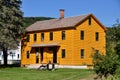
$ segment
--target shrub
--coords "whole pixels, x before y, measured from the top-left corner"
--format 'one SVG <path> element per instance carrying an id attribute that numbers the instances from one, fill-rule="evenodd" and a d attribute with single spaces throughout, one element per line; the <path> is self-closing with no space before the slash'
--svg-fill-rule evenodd
<path id="1" fill-rule="evenodd" d="M 105 78 L 108 78 L 109 75 L 115 75 L 116 72 L 120 65 L 120 63 L 118 59 L 118 55 L 114 53 L 112 53 L 109 49 L 106 53 L 106 55 L 102 55 L 98 53 L 95 53 L 93 57 L 94 70 L 98 76 L 100 76 L 101 79 L 103 75 Z"/>

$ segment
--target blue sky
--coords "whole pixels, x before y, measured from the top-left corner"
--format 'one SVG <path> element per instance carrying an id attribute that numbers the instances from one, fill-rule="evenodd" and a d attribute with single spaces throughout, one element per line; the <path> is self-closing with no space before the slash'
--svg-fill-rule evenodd
<path id="1" fill-rule="evenodd" d="M 112 26 L 115 22 L 116 24 L 116 19 L 119 19 L 120 21 L 120 0 L 22 0 L 22 3 L 23 1 L 21 8 L 22 6 L 22 11 L 24 12 L 24 16 L 27 17 L 36 17 L 40 16 L 39 17 L 43 16 L 44 17 L 48 17 L 59 18 L 59 9 L 65 9 L 65 17 L 77 16 L 79 15 L 92 13 L 93 14 L 97 17 L 99 21 L 103 23 L 103 25 L 111 27 L 109 26 Z"/>

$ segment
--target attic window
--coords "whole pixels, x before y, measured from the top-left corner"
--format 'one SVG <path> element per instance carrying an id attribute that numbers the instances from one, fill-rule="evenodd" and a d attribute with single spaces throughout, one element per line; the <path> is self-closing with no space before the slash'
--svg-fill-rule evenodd
<path id="1" fill-rule="evenodd" d="M 91 25 L 91 17 L 89 17 L 88 20 L 88 24 Z"/>

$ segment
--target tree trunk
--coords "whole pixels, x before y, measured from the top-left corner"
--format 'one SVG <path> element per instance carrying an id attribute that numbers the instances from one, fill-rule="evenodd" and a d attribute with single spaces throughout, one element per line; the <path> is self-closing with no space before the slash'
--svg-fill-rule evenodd
<path id="1" fill-rule="evenodd" d="M 3 48 L 3 52 L 4 62 L 4 67 L 7 67 L 7 49 L 5 48 Z"/>

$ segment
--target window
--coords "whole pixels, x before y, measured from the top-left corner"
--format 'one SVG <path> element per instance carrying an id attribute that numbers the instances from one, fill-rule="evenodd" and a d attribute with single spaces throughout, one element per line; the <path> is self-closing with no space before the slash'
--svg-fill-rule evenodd
<path id="1" fill-rule="evenodd" d="M 34 41 L 38 40 L 37 39 L 37 34 L 34 34 Z"/>
<path id="2" fill-rule="evenodd" d="M 30 54 L 28 50 L 26 53 L 26 57 L 29 58 L 30 56 Z"/>
<path id="3" fill-rule="evenodd" d="M 28 43 L 30 40 L 30 35 L 27 35 L 27 39 L 26 39 Z"/>
<path id="4" fill-rule="evenodd" d="M 80 34 L 80 39 L 83 40 L 84 40 L 84 31 L 81 31 Z"/>
<path id="5" fill-rule="evenodd" d="M 96 50 L 96 54 L 99 54 L 99 50 Z"/>
<path id="6" fill-rule="evenodd" d="M 11 57 L 13 54 L 12 52 L 9 53 Z"/>
<path id="7" fill-rule="evenodd" d="M 62 58 L 65 58 L 65 49 L 62 49 Z"/>
<path id="8" fill-rule="evenodd" d="M 99 32 L 96 32 L 95 35 L 95 40 L 98 41 L 99 39 Z"/>
<path id="9" fill-rule="evenodd" d="M 84 56 L 84 49 L 81 49 L 80 52 L 80 56 L 83 60 Z"/>
<path id="10" fill-rule="evenodd" d="M 88 18 L 88 24 L 91 25 L 91 18 L 92 17 Z"/>
<path id="11" fill-rule="evenodd" d="M 19 59 L 19 54 L 17 54 L 17 58 Z"/>
<path id="12" fill-rule="evenodd" d="M 50 40 L 53 40 L 53 32 L 50 32 Z"/>
<path id="13" fill-rule="evenodd" d="M 0 57 L 2 57 L 2 53 L 0 51 Z"/>
<path id="14" fill-rule="evenodd" d="M 44 41 L 44 33 L 41 33 L 41 41 Z"/>
<path id="15" fill-rule="evenodd" d="M 65 31 L 62 31 L 62 40 L 65 40 Z"/>

